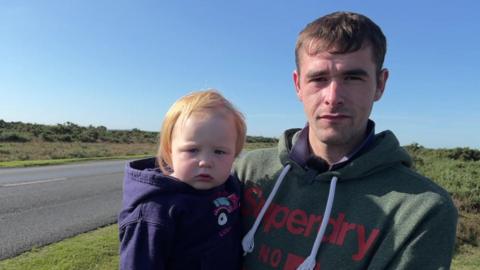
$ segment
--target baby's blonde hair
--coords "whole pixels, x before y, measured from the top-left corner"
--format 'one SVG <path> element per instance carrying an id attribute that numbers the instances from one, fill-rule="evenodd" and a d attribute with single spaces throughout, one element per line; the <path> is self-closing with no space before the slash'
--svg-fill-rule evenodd
<path id="1" fill-rule="evenodd" d="M 166 114 L 161 128 L 160 135 L 159 147 L 157 155 L 157 161 L 162 172 L 166 174 L 171 173 L 172 164 L 171 155 L 172 138 L 174 129 L 177 123 L 182 123 L 188 119 L 193 113 L 209 111 L 217 109 L 223 109 L 232 114 L 237 133 L 237 136 L 235 152 L 235 157 L 237 157 L 241 151 L 245 142 L 246 136 L 246 126 L 243 114 L 239 111 L 225 98 L 216 90 L 212 89 L 209 89 L 204 91 L 197 91 L 182 97 L 172 105 Z"/>

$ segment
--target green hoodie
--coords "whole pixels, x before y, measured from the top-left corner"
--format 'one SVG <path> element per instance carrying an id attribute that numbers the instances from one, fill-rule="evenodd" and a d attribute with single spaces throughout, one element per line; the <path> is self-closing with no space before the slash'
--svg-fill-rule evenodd
<path id="1" fill-rule="evenodd" d="M 287 130 L 279 142 L 278 149 L 262 149 L 249 152 L 237 161 L 234 172 L 244 183 L 242 207 L 245 233 L 251 229 L 282 171 L 286 174 L 259 224 L 258 229 L 254 230 L 254 242 L 253 251 L 244 257 L 244 270 L 271 269 L 296 269 L 311 252 L 324 214 L 328 215 L 326 204 L 333 177 L 338 178 L 330 215 L 318 252 L 313 254 L 316 269 L 449 269 L 454 245 L 457 219 L 457 211 L 448 193 L 436 184 L 412 170 L 410 157 L 400 145 L 392 132 L 388 131 L 375 135 L 373 142 L 356 157 L 339 169 L 320 173 L 312 169 L 304 168 L 289 157 L 289 152 L 299 136 L 299 130 Z"/>

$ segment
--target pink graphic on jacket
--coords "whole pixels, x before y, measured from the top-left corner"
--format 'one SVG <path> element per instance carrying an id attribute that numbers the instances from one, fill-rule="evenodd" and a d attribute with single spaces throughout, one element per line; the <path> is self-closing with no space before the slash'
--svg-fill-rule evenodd
<path id="1" fill-rule="evenodd" d="M 239 208 L 239 196 L 236 194 L 232 194 L 227 197 L 220 197 L 214 200 L 213 202 L 215 206 L 214 213 L 214 215 L 217 217 L 217 221 L 218 225 L 223 226 L 227 224 L 228 222 L 228 218 L 229 214 L 233 212 Z M 229 226 L 220 231 L 220 236 L 224 236 L 225 235 L 230 231 L 231 227 Z"/>

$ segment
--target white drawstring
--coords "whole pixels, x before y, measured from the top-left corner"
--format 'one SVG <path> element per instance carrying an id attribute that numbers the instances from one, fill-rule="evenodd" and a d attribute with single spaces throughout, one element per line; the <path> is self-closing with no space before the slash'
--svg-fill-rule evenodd
<path id="1" fill-rule="evenodd" d="M 263 206 L 254 223 L 252 227 L 244 237 L 242 240 L 242 246 L 244 253 L 244 257 L 248 253 L 252 252 L 254 248 L 254 237 L 255 233 L 259 226 L 262 219 L 273 199 L 278 190 L 278 189 L 291 166 L 289 163 L 283 169 L 276 182 L 266 201 Z"/>
<path id="2" fill-rule="evenodd" d="M 337 180 L 338 178 L 335 176 L 333 176 L 330 185 L 329 193 L 325 210 L 321 225 L 318 232 L 313 246 L 310 254 L 305 260 L 296 270 L 312 270 L 315 266 L 316 263 L 315 258 L 317 254 L 330 217 L 331 210 L 333 205 L 333 202 Z"/>

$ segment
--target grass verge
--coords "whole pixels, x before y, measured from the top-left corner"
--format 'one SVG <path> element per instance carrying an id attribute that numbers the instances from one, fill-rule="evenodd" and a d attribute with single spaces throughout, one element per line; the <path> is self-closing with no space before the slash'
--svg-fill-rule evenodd
<path id="1" fill-rule="evenodd" d="M 478 247 L 467 245 L 463 245 L 457 253 L 457 255 L 453 258 L 452 265 L 451 269 L 456 270 L 469 270 L 480 269 L 480 247 L 476 246 Z"/>
<path id="2" fill-rule="evenodd" d="M 42 270 L 82 270 L 86 269 L 95 270 L 99 270 L 118 269 L 118 226 L 115 224 L 90 232 L 81 234 L 63 241 L 40 248 L 35 248 L 16 257 L 0 261 L 0 270 L 15 270 L 19 269 Z"/>
<path id="3" fill-rule="evenodd" d="M 0 168 L 13 167 L 23 167 L 38 166 L 55 165 L 87 161 L 119 159 L 133 159 L 154 156 L 157 148 L 155 144 L 138 143 L 126 144 L 102 143 L 81 143 L 37 142 L 31 142 L 27 143 L 0 143 Z M 246 143 L 245 150 L 249 150 L 274 146 L 274 143 Z"/>
<path id="4" fill-rule="evenodd" d="M 152 156 L 150 155 L 133 155 L 129 156 L 120 156 L 100 157 L 78 158 L 61 159 L 39 160 L 32 160 L 14 161 L 10 161 L 0 162 L 0 168 L 26 167 L 38 166 L 57 165 L 72 163 L 89 161 L 112 160 L 135 159 Z"/>

